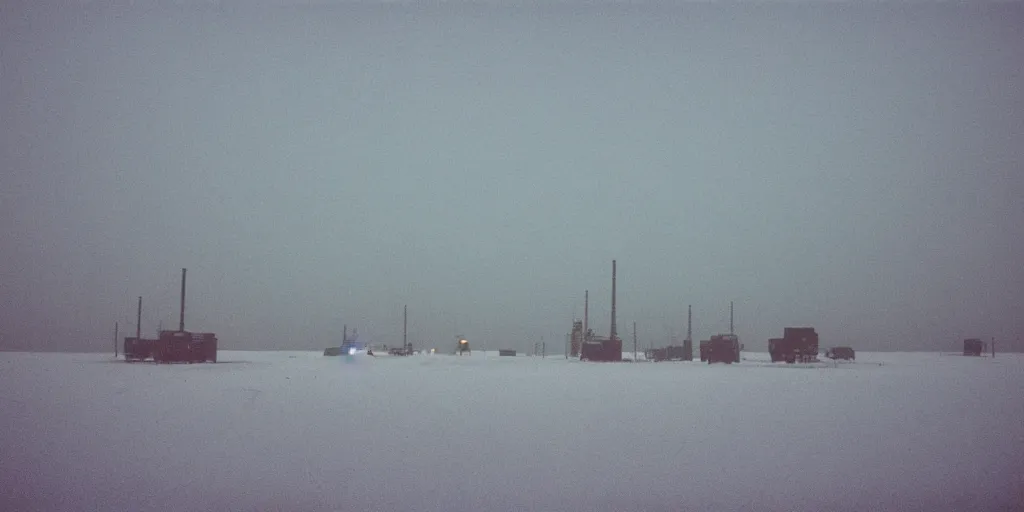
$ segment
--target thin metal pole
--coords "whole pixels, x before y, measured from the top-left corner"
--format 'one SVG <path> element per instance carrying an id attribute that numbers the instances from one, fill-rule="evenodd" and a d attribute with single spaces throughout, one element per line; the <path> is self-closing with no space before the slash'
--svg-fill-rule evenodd
<path id="1" fill-rule="evenodd" d="M 733 301 L 730 301 L 730 334 L 734 334 L 733 312 Z"/>
<path id="2" fill-rule="evenodd" d="M 638 360 L 637 359 L 637 342 L 636 327 L 636 323 L 634 320 L 633 325 L 633 333 L 634 357 L 634 361 Z"/>
<path id="3" fill-rule="evenodd" d="M 609 339 L 613 339 L 617 338 L 616 313 L 616 260 L 613 260 L 612 271 L 612 289 L 611 312 L 611 321 Z"/>
<path id="4" fill-rule="evenodd" d="M 687 333 L 687 337 L 686 339 L 692 342 L 692 305 L 688 305 L 688 316 Z"/>
<path id="5" fill-rule="evenodd" d="M 141 317 L 142 297 L 140 296 L 138 297 L 137 318 L 136 340 L 139 340 L 141 337 Z"/>
<path id="6" fill-rule="evenodd" d="M 184 332 L 185 297 L 186 289 L 186 269 L 182 267 L 181 294 L 180 307 L 179 332 Z"/>
<path id="7" fill-rule="evenodd" d="M 115 358 L 119 357 L 118 356 L 118 342 L 117 344 L 118 336 L 118 329 L 119 327 L 118 322 L 115 322 L 114 344 L 115 352 Z"/>
<path id="8" fill-rule="evenodd" d="M 583 325 L 583 336 L 582 341 L 587 341 L 588 325 L 589 299 L 589 290 L 585 290 L 585 305 Z"/>

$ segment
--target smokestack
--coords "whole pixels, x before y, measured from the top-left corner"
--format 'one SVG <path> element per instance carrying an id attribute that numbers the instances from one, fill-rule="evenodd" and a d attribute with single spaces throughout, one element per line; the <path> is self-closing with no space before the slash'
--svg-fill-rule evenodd
<path id="1" fill-rule="evenodd" d="M 407 338 L 407 306 L 403 306 L 403 348 L 408 347 Z"/>
<path id="2" fill-rule="evenodd" d="M 688 320 L 687 333 L 686 340 L 692 342 L 692 305 L 688 305 Z"/>
<path id="3" fill-rule="evenodd" d="M 348 341 L 347 338 L 347 324 L 343 324 L 343 338 L 342 343 Z"/>
<path id="4" fill-rule="evenodd" d="M 609 338 L 613 339 L 617 337 L 616 324 L 616 260 L 613 260 L 612 273 L 612 286 L 611 309 L 611 319 L 610 334 Z"/>
<path id="5" fill-rule="evenodd" d="M 185 297 L 186 289 L 186 270 L 184 267 L 182 270 L 181 291 L 180 308 L 179 331 L 184 332 Z"/>
<path id="6" fill-rule="evenodd" d="M 589 290 L 585 290 L 585 307 L 583 325 L 583 341 L 587 341 L 588 325 L 588 316 L 589 294 Z"/>
<path id="7" fill-rule="evenodd" d="M 140 295 L 138 298 L 137 319 L 136 340 L 140 339 L 141 335 L 141 314 L 142 298 Z"/>
<path id="8" fill-rule="evenodd" d="M 733 301 L 730 301 L 730 334 L 734 334 L 733 312 Z"/>

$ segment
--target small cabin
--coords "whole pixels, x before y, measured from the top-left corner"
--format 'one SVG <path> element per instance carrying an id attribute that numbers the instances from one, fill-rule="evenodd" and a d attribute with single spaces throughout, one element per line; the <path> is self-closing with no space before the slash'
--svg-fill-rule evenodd
<path id="1" fill-rule="evenodd" d="M 964 339 L 963 352 L 963 356 L 981 356 L 985 349 L 986 343 L 980 339 L 976 338 Z"/>

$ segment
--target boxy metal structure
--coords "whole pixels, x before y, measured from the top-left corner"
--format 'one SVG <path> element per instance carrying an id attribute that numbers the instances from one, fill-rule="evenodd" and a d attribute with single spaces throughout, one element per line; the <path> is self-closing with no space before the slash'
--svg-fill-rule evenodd
<path id="1" fill-rule="evenodd" d="M 645 355 L 646 359 L 654 362 L 667 361 L 693 361 L 692 332 L 692 305 L 688 307 L 688 315 L 687 334 L 682 346 L 671 344 L 662 348 L 653 348 L 645 351 Z"/>
<path id="2" fill-rule="evenodd" d="M 714 334 L 705 346 L 705 357 L 708 364 L 711 364 L 719 362 L 729 364 L 740 362 L 740 345 L 738 336 L 734 334 Z"/>
<path id="3" fill-rule="evenodd" d="M 125 360 L 129 362 L 142 361 L 150 359 L 157 363 L 180 363 L 217 362 L 218 341 L 214 333 L 196 333 L 185 331 L 184 326 L 185 296 L 186 286 L 186 269 L 182 268 L 179 326 L 178 331 L 166 330 L 160 331 L 157 339 L 144 339 L 140 337 L 141 309 L 141 296 L 139 302 L 137 320 L 137 337 L 126 337 L 124 341 L 124 350 Z"/>
<path id="4" fill-rule="evenodd" d="M 153 351 L 157 340 L 151 339 L 142 339 L 135 337 L 125 337 L 122 352 L 126 362 L 144 361 L 153 357 Z"/>
<path id="5" fill-rule="evenodd" d="M 726 364 L 739 363 L 741 359 L 741 351 L 743 347 L 734 331 L 734 304 L 730 300 L 730 318 L 729 323 L 730 329 L 728 334 L 720 334 L 712 335 L 709 340 L 701 340 L 700 345 L 701 361 L 705 361 L 709 364 L 721 362 Z"/>
<path id="6" fill-rule="evenodd" d="M 773 338 L 769 340 L 769 352 L 772 362 L 784 361 L 789 364 L 797 362 L 816 362 L 820 345 L 818 335 L 813 327 L 785 327 L 783 338 Z"/>
<path id="7" fill-rule="evenodd" d="M 217 337 L 212 333 L 193 333 L 185 331 L 161 331 L 153 351 L 153 361 L 159 363 L 169 363 L 180 362 L 184 363 L 217 362 Z"/>
<path id="8" fill-rule="evenodd" d="M 978 338 L 971 338 L 969 339 L 965 339 L 963 343 L 963 356 L 981 356 L 985 349 L 986 342 Z"/>
<path id="9" fill-rule="evenodd" d="M 609 337 L 603 338 L 586 336 L 581 346 L 579 357 L 581 361 L 606 362 L 622 362 L 622 340 L 618 337 L 616 327 L 616 261 L 612 260 L 612 285 L 611 318 Z"/>

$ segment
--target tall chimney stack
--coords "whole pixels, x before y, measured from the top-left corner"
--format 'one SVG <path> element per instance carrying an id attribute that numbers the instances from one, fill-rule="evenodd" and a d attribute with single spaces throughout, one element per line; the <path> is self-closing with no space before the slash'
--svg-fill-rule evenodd
<path id="1" fill-rule="evenodd" d="M 407 335 L 407 306 L 403 306 L 403 348 L 408 348 Z"/>
<path id="2" fill-rule="evenodd" d="M 587 341 L 588 337 L 587 338 L 588 328 L 588 317 L 589 295 L 589 290 L 585 290 L 585 305 L 583 325 L 583 341 Z"/>
<path id="3" fill-rule="evenodd" d="M 730 301 L 730 334 L 734 334 L 733 312 L 733 301 Z"/>
<path id="4" fill-rule="evenodd" d="M 140 339 L 141 335 L 141 316 L 142 298 L 140 295 L 138 298 L 137 319 L 136 340 Z"/>
<path id="5" fill-rule="evenodd" d="M 692 305 L 688 305 L 688 316 L 687 333 L 686 340 L 692 342 Z"/>
<path id="6" fill-rule="evenodd" d="M 613 339 L 617 337 L 616 324 L 616 260 L 613 260 L 612 273 L 612 286 L 611 309 L 611 322 L 609 339 Z"/>
<path id="7" fill-rule="evenodd" d="M 182 270 L 181 291 L 180 306 L 179 331 L 184 333 L 185 298 L 186 290 L 186 270 L 184 267 Z"/>

